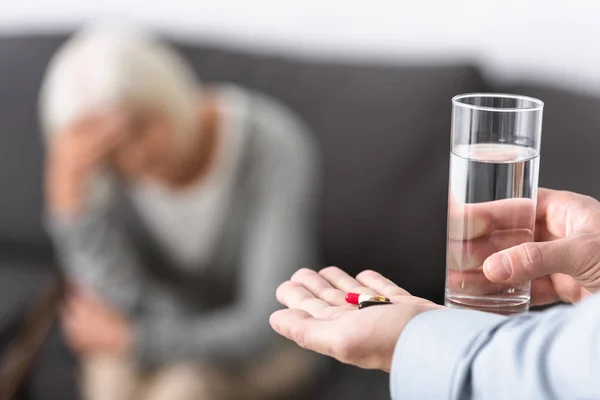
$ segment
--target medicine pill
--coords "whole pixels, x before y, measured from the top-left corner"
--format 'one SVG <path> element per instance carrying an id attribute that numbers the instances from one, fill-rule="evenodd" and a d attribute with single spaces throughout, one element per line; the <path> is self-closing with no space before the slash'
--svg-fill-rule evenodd
<path id="1" fill-rule="evenodd" d="M 352 293 L 348 293 L 345 298 L 347 303 L 355 305 L 358 305 L 362 302 L 368 301 L 372 301 L 389 302 L 390 300 L 389 298 L 381 296 L 376 296 L 365 294 Z"/>

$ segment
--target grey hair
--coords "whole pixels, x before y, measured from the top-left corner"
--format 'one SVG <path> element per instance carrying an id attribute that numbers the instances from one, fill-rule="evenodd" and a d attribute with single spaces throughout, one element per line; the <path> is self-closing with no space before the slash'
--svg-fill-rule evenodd
<path id="1" fill-rule="evenodd" d="M 138 28 L 103 24 L 95 24 L 85 28 L 76 34 L 59 49 L 51 61 L 43 81 L 39 99 L 41 127 L 48 140 L 53 135 L 63 130 L 71 123 L 84 115 L 128 102 L 134 102 L 156 107 L 166 114 L 178 135 L 191 133 L 198 122 L 197 108 L 199 83 L 190 65 L 172 49 Z"/>
<path id="2" fill-rule="evenodd" d="M 132 26 L 99 24 L 93 24 L 79 31 L 59 49 L 50 62 L 43 81 L 39 98 L 40 123 L 46 141 L 50 141 L 74 121 L 91 113 L 96 113 L 128 103 L 132 103 L 154 107 L 165 113 L 178 136 L 192 134 L 199 123 L 198 109 L 199 101 L 198 91 L 201 86 L 190 65 L 167 45 L 160 42 L 146 32 Z M 86 202 L 106 204 L 115 182 L 105 168 L 101 167 L 90 179 Z"/>

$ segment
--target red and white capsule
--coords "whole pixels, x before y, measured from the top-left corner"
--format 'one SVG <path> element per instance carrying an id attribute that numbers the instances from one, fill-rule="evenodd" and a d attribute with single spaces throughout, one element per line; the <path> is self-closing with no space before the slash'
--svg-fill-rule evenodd
<path id="1" fill-rule="evenodd" d="M 365 301 L 382 302 L 389 302 L 390 300 L 389 298 L 382 296 L 376 296 L 365 294 L 352 293 L 348 293 L 345 298 L 347 303 L 355 305 L 359 305 L 361 303 Z"/>

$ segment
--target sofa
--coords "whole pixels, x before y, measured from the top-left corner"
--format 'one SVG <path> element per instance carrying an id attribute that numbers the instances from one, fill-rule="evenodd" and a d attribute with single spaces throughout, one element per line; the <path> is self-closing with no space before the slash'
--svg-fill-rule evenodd
<path id="1" fill-rule="evenodd" d="M 321 148 L 324 175 L 320 205 L 319 241 L 325 265 L 339 265 L 353 275 L 366 267 L 383 273 L 414 294 L 439 302 L 443 301 L 449 140 L 451 98 L 458 93 L 495 91 L 524 94 L 540 98 L 546 103 L 543 132 L 540 186 L 578 191 L 599 198 L 600 186 L 595 177 L 596 157 L 600 144 L 600 97 L 568 90 L 559 82 L 549 86 L 528 82 L 495 83 L 485 77 L 475 62 L 370 62 L 323 58 L 311 60 L 273 54 L 228 49 L 208 44 L 174 43 L 192 64 L 204 82 L 231 82 L 269 94 L 285 102 L 307 121 Z M 44 160 L 36 111 L 37 96 L 44 69 L 53 53 L 69 33 L 48 35 L 0 35 L 0 239 L 0 351 L 4 351 L 16 334 L 31 303 L 55 269 L 52 248 L 42 226 L 42 173 Z M 17 398 L 34 400 L 77 399 L 75 359 L 62 342 L 58 329 L 55 325 L 46 338 Z M 309 399 L 389 399 L 387 375 L 379 372 L 365 371 L 332 362 L 331 368 L 301 397 Z"/>

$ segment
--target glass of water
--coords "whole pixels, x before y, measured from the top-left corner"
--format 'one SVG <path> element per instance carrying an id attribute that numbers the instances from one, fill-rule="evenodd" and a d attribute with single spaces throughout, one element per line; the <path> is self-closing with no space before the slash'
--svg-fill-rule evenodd
<path id="1" fill-rule="evenodd" d="M 534 231 L 537 194 L 543 106 L 543 101 L 530 97 L 502 94 L 465 94 L 452 98 L 452 114 L 447 245 L 445 304 L 451 307 L 473 309 L 504 314 L 520 313 L 528 310 L 530 299 L 530 282 L 503 284 L 492 282 L 486 279 L 482 267 L 485 259 L 494 253 L 510 247 L 534 240 Z"/>

